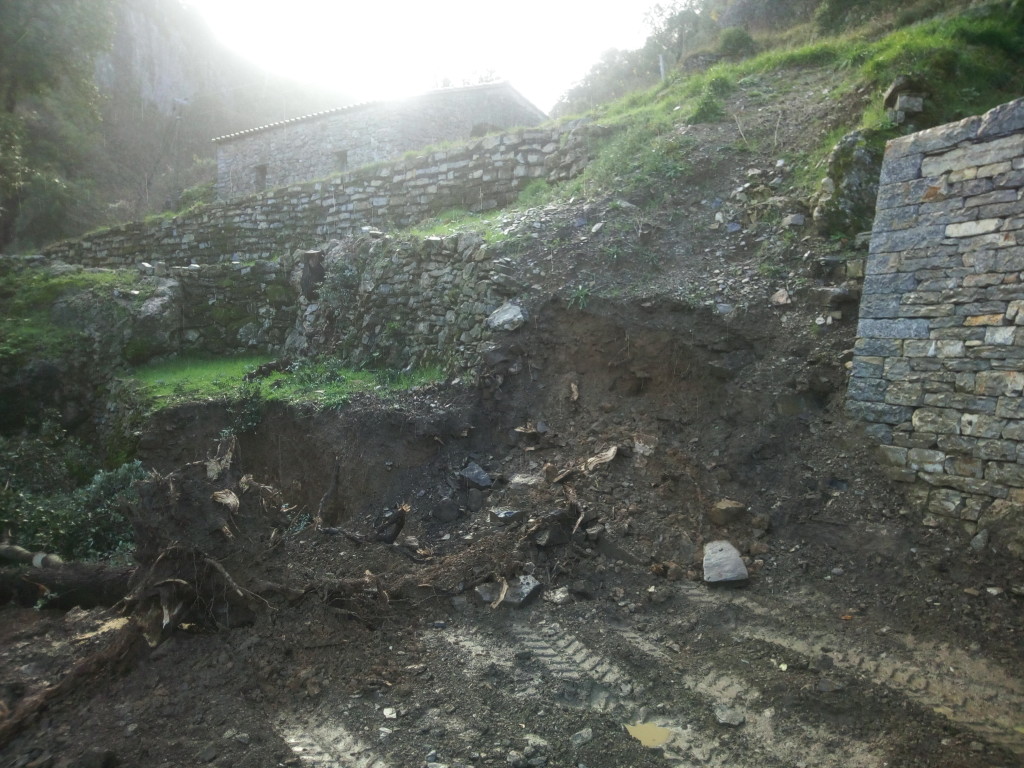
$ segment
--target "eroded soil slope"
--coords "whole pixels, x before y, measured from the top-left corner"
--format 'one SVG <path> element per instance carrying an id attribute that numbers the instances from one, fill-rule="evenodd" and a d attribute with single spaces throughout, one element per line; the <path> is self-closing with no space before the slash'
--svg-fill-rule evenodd
<path id="1" fill-rule="evenodd" d="M 530 320 L 458 379 L 388 399 L 358 398 L 338 412 L 275 407 L 233 447 L 231 465 L 211 479 L 200 464 L 218 456 L 218 440 L 233 415 L 216 403 L 163 412 L 146 429 L 139 457 L 217 523 L 201 533 L 249 597 L 237 600 L 223 577 L 225 612 L 192 605 L 182 627 L 156 647 L 100 657 L 125 630 L 118 611 L 0 609 L 0 717 L 61 680 L 75 680 L 3 748 L 0 766 L 590 766 L 1016 766 L 1024 762 L 1024 575 L 1020 563 L 962 531 L 925 528 L 883 477 L 858 427 L 843 417 L 842 401 L 855 326 L 856 292 L 829 271 L 829 244 L 781 222 L 808 209 L 786 194 L 794 155 L 863 104 L 828 99 L 828 74 L 790 72 L 750 79 L 728 98 L 728 121 L 685 128 L 692 170 L 654 215 L 611 193 L 595 201 L 554 205 L 507 217 L 511 239 L 529 246 L 513 253 Z M 730 541 L 744 556 L 750 580 L 730 590 L 703 582 L 703 545 Z M 241 504 L 222 527 L 210 494 L 235 491 Z M 387 532 L 399 509 L 405 523 L 392 544 Z M 536 590 L 519 605 L 518 589 L 536 581 Z"/>
<path id="2" fill-rule="evenodd" d="M 796 308 L 722 315 L 669 302 L 595 300 L 582 310 L 552 301 L 491 356 L 478 381 L 423 388 L 394 403 L 364 399 L 337 413 L 272 412 L 239 443 L 234 469 L 282 490 L 280 537 L 248 562 L 223 562 L 292 590 L 265 594 L 266 604 L 216 633 L 197 621 L 114 671 L 61 697 L 5 750 L 4 765 L 326 765 L 399 766 L 421 765 L 1012 766 L 1024 757 L 1020 567 L 987 549 L 972 550 L 966 536 L 924 528 L 903 509 L 898 492 L 879 478 L 867 444 L 840 415 L 843 352 L 851 343 L 848 324 L 816 332 Z M 10 608 L 4 610 L 5 706 L 59 678 L 117 631 L 116 615 L 98 610 L 57 615 Z M 146 463 L 166 474 L 186 460 L 209 459 L 230 415 L 213 405 L 164 414 L 144 445 Z M 409 504 L 398 545 L 359 542 L 309 526 L 337 463 L 340 480 L 334 500 L 338 528 L 365 534 L 383 509 Z M 739 589 L 716 589 L 701 582 L 701 546 L 726 538 L 744 552 L 751 576 Z M 527 575 L 541 584 L 531 601 L 515 606 L 515 587 Z M 341 597 L 324 586 L 361 578 L 364 587 Z M 651 725 L 649 748 L 623 726 Z M 499 522 L 494 510 L 514 510 L 513 522 Z M 463 472 L 473 463 L 487 476 Z"/>

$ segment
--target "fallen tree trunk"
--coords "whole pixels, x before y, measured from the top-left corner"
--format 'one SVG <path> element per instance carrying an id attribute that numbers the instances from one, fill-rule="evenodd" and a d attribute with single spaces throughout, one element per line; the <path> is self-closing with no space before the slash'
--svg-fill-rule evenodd
<path id="1" fill-rule="evenodd" d="M 100 564 L 72 563 L 53 568 L 15 567 L 0 569 L 0 604 L 12 601 L 24 606 L 42 605 L 48 607 L 65 609 L 77 606 L 85 608 L 114 606 L 128 594 L 132 578 L 136 571 L 134 567 L 114 568 Z"/>

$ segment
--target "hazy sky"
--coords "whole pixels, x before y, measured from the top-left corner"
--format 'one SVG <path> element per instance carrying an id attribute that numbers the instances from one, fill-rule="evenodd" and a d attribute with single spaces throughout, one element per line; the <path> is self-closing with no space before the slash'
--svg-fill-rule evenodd
<path id="1" fill-rule="evenodd" d="M 396 97 L 436 88 L 446 76 L 455 84 L 489 70 L 509 81 L 540 108 L 548 112 L 560 95 L 580 79 L 608 48 L 631 49 L 641 46 L 646 36 L 645 12 L 656 0 L 620 0 L 610 3 L 592 0 L 440 0 L 415 2 L 404 0 L 186 0 L 206 17 L 217 35 L 232 49 L 276 72 L 328 86 L 335 85 L 362 100 Z"/>

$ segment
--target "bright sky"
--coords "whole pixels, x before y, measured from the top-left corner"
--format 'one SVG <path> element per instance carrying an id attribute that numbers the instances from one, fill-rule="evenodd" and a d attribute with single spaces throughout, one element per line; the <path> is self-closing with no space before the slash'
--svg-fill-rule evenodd
<path id="1" fill-rule="evenodd" d="M 560 95 L 578 81 L 608 48 L 638 49 L 646 38 L 645 12 L 655 0 L 455 0 L 186 0 L 205 16 L 215 32 L 227 46 L 274 72 L 354 94 L 358 100 L 393 98 L 437 88 L 446 76 L 456 85 L 491 69 L 545 111 L 549 111 Z"/>

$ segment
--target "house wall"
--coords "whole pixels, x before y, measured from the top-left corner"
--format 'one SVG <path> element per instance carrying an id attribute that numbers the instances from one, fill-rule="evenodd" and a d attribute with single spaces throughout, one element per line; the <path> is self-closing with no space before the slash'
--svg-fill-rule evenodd
<path id="1" fill-rule="evenodd" d="M 1024 557 L 1024 226 L 1024 98 L 976 117 L 893 140 L 886 149 L 868 261 L 848 401 L 849 414 L 867 423 L 869 432 L 880 441 L 883 464 L 891 477 L 907 483 L 911 501 L 924 510 L 931 525 L 953 520 L 972 533 L 1001 530 L 1007 546 Z"/>
<path id="2" fill-rule="evenodd" d="M 501 129 L 534 126 L 545 117 L 508 85 L 500 83 L 466 88 L 442 90 L 399 101 L 367 103 L 243 132 L 217 140 L 217 191 L 219 200 L 228 200 L 273 188 L 327 177 L 350 168 L 393 159 L 405 152 L 434 144 L 469 139 L 475 126 L 484 124 Z M 339 165 L 338 153 L 344 153 L 347 165 Z M 257 168 L 264 169 L 265 174 L 257 181 Z"/>

